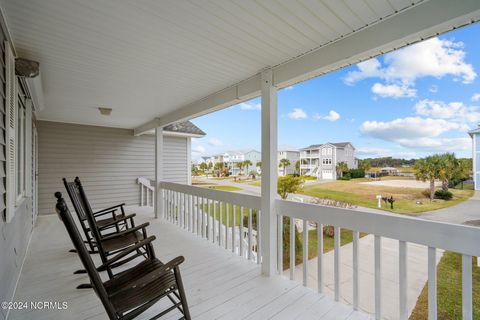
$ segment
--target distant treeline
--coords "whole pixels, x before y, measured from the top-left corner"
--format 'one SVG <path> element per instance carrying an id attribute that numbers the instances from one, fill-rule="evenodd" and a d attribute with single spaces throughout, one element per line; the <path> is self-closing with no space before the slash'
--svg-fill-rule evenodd
<path id="1" fill-rule="evenodd" d="M 400 167 L 403 165 L 413 166 L 415 163 L 416 159 L 402 159 L 390 157 L 383 157 L 379 158 L 370 158 L 362 159 L 368 161 L 372 167 Z"/>

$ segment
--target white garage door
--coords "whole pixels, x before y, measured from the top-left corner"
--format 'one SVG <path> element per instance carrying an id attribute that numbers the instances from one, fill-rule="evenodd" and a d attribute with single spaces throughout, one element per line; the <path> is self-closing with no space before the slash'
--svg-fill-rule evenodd
<path id="1" fill-rule="evenodd" d="M 328 180 L 332 180 L 333 178 L 333 172 L 330 170 L 323 170 L 322 173 L 322 179 Z"/>

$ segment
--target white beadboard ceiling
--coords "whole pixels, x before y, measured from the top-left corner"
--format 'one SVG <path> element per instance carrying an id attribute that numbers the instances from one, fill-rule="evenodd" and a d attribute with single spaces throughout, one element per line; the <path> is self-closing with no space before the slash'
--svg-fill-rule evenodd
<path id="1" fill-rule="evenodd" d="M 40 61 L 46 108 L 39 115 L 40 119 L 65 122 L 133 128 L 254 75 L 264 68 L 275 66 L 356 31 L 417 3 L 421 0 L 187 0 L 3 0 L 2 7 L 18 56 Z M 112 108 L 111 116 L 102 116 L 96 109 L 100 106 Z"/>

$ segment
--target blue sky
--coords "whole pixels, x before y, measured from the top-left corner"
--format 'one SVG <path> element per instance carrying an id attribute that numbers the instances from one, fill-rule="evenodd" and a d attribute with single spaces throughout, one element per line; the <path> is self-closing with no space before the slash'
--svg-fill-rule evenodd
<path id="1" fill-rule="evenodd" d="M 357 148 L 357 158 L 369 157 L 388 156 L 406 158 L 419 158 L 429 154 L 450 151 L 462 157 L 471 157 L 471 143 L 467 131 L 476 127 L 480 119 L 480 25 L 478 23 L 449 33 L 323 76 L 318 77 L 279 91 L 278 96 L 279 120 L 279 149 L 296 149 L 319 143 L 349 141 Z M 260 149 L 260 98 L 194 119 L 193 122 L 207 133 L 206 137 L 193 140 L 192 151 L 194 159 L 230 150 Z"/>

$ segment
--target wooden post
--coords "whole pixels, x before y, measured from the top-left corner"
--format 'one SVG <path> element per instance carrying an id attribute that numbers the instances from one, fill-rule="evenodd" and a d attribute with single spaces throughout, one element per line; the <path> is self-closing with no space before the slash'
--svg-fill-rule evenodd
<path id="1" fill-rule="evenodd" d="M 273 74 L 271 69 L 262 72 L 261 77 L 261 102 L 262 106 L 261 115 L 262 166 L 261 207 L 261 225 L 262 251 L 263 255 L 262 266 L 262 275 L 269 276 L 276 274 L 277 252 L 277 214 L 275 208 L 275 203 L 277 196 L 277 174 L 278 176 L 277 154 L 277 90 L 273 85 Z"/>
<path id="2" fill-rule="evenodd" d="M 163 201 L 162 190 L 160 187 L 160 183 L 163 177 L 163 128 L 155 128 L 155 193 L 154 208 L 155 218 L 161 217 L 164 218 L 163 205 Z"/>

